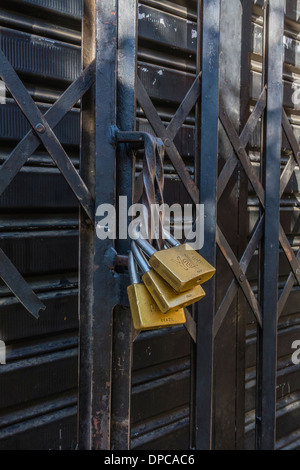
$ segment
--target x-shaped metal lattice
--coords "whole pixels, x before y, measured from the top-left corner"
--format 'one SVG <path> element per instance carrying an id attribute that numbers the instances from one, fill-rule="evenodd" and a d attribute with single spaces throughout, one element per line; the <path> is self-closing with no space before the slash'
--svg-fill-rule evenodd
<path id="1" fill-rule="evenodd" d="M 31 126 L 31 130 L 25 135 L 0 168 L 0 197 L 29 158 L 41 144 L 45 147 L 51 157 L 61 172 L 89 218 L 93 223 L 94 201 L 88 189 L 62 146 L 58 140 L 53 130 L 56 126 L 91 87 L 95 80 L 95 63 L 93 62 L 84 71 L 69 87 L 45 114 L 43 115 L 33 100 L 12 66 L 0 48 L 0 76 L 9 91 Z M 39 311 L 45 307 L 7 257 L 0 249 L 0 276 L 29 312 L 37 318 Z"/>
<path id="2" fill-rule="evenodd" d="M 166 151 L 173 165 L 192 200 L 196 205 L 199 201 L 199 191 L 194 181 L 191 177 L 173 141 L 188 115 L 200 96 L 201 74 L 199 74 L 188 92 L 169 125 L 165 127 L 139 78 L 137 85 L 137 99 L 154 131 L 164 142 Z M 253 167 L 246 151 L 249 141 L 266 107 L 267 91 L 265 86 L 240 136 L 238 135 L 221 101 L 219 108 L 219 119 L 226 133 L 233 148 L 233 152 L 228 158 L 219 176 L 217 184 L 217 200 L 220 199 L 238 164 L 240 162 L 254 190 L 263 209 L 265 205 L 265 191 Z M 216 240 L 219 247 L 234 274 L 234 278 L 227 291 L 216 314 L 214 321 L 214 335 L 215 337 L 239 288 L 241 288 L 260 326 L 262 326 L 262 315 L 261 308 L 246 276 L 249 264 L 263 236 L 264 213 L 257 223 L 247 247 L 239 262 L 219 226 L 216 227 Z M 281 224 L 279 230 L 279 241 L 285 253 L 292 270 L 284 288 L 278 304 L 278 315 L 280 315 L 296 279 L 300 285 L 300 249 L 296 257 Z M 283 109 L 282 118 L 282 126 L 291 146 L 293 154 L 290 158 L 281 176 L 281 197 L 290 179 L 292 174 L 299 162 L 299 147 L 287 117 Z M 190 327 L 194 331 L 194 324 Z"/>
<path id="3" fill-rule="evenodd" d="M 233 168 L 232 159 L 239 160 L 257 196 L 263 209 L 265 206 L 265 191 L 255 172 L 246 152 L 243 138 L 243 134 L 252 118 L 253 124 L 257 122 L 265 107 L 266 99 L 266 89 L 265 87 L 248 122 L 240 138 L 238 136 L 222 104 L 220 106 L 220 110 L 219 117 L 225 131 L 233 147 L 235 153 L 228 159 L 227 164 Z M 217 233 L 218 243 L 225 257 L 233 271 L 240 286 L 242 287 L 246 280 L 245 273 L 249 265 L 251 259 L 263 235 L 263 214 L 257 224 L 249 244 L 239 264 L 235 256 L 224 248 L 224 243 L 227 249 L 227 243 L 224 237 Z M 279 225 L 279 241 L 290 265 L 292 271 L 282 294 L 278 307 L 278 316 L 281 313 L 295 280 L 300 284 L 300 277 L 299 252 L 297 258 L 280 223 Z M 291 146 L 293 154 L 290 158 L 281 175 L 280 186 L 280 195 L 281 197 L 297 165 L 299 165 L 298 158 L 299 146 L 296 140 L 289 122 L 284 110 L 282 112 L 282 125 Z M 228 290 L 216 315 L 214 329 L 214 333 L 216 334 L 224 318 L 237 289 L 237 285 L 234 281 Z M 255 305 L 251 305 L 251 303 L 246 295 L 248 301 L 260 325 L 261 325 L 261 316 L 260 307 L 256 300 Z M 224 188 L 223 180 L 227 169 L 224 169 L 220 176 L 219 181 L 222 181 L 222 187 Z M 229 171 L 227 175 L 227 183 L 233 171 Z M 241 270 L 240 278 L 238 269 Z M 254 295 L 251 289 L 251 296 Z"/>
<path id="4" fill-rule="evenodd" d="M 292 128 L 284 109 L 282 111 L 282 126 L 291 148 L 292 153 L 281 175 L 280 194 L 281 198 L 287 185 L 291 177 L 297 166 L 299 167 L 300 159 L 300 149 Z M 292 263 L 292 270 L 286 282 L 278 303 L 278 319 L 281 314 L 295 282 L 295 277 L 299 285 L 300 269 L 300 248 L 297 253 L 296 257 L 289 244 L 289 249 L 285 252 L 288 259 L 291 252 L 292 255 L 290 263 Z M 300 220 L 300 217 L 299 215 L 294 227 L 297 227 Z"/>

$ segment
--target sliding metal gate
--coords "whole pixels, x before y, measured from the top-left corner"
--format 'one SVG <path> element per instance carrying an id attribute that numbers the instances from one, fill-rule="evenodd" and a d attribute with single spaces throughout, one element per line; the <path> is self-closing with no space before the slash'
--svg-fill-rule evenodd
<path id="1" fill-rule="evenodd" d="M 298 65 L 298 18 L 296 1 L 270 0 L 266 2 L 244 0 L 160 1 L 112 0 L 98 1 L 70 2 L 13 1 L 20 9 L 17 15 L 4 8 L 2 12 L 0 75 L 7 88 L 7 101 L 0 105 L 4 114 L 19 109 L 18 119 L 27 123 L 14 150 L 3 126 L 1 138 L 8 142 L 0 171 L 0 195 L 5 202 L 6 189 L 24 165 L 23 176 L 36 163 L 39 169 L 50 165 L 47 155 L 34 153 L 46 150 L 63 176 L 68 185 L 69 200 L 60 206 L 47 203 L 48 217 L 35 216 L 35 240 L 49 239 L 49 225 L 53 220 L 66 242 L 60 253 L 67 254 L 76 229 L 76 214 L 62 215 L 67 207 L 75 208 L 70 188 L 80 204 L 80 255 L 78 448 L 110 449 L 143 448 L 274 448 L 276 437 L 276 401 L 277 397 L 278 448 L 299 446 L 298 393 L 299 372 L 291 360 L 293 340 L 297 340 L 299 310 L 298 195 L 299 164 L 297 83 Z M 206 285 L 207 296 L 190 314 L 186 327 L 141 334 L 136 338 L 132 329 L 126 294 L 128 241 L 100 241 L 95 234 L 95 211 L 100 204 L 115 204 L 119 195 L 127 195 L 129 202 L 136 200 L 140 191 L 135 182 L 141 170 L 141 156 L 128 144 L 117 144 L 112 138 L 115 125 L 122 131 L 150 132 L 161 139 L 165 148 L 165 202 L 205 204 L 205 244 L 201 254 L 217 267 L 217 277 Z M 0 369 L 11 398 L 14 394 L 11 378 L 18 383 L 27 370 L 35 370 L 36 381 L 43 366 L 49 375 L 45 388 L 33 394 L 28 389 L 18 403 L 8 399 L 7 390 L 1 410 L 0 446 L 36 448 L 25 435 L 29 429 L 39 431 L 48 422 L 45 440 L 37 439 L 36 447 L 54 446 L 75 448 L 75 430 L 72 444 L 64 434 L 75 415 L 74 390 L 76 383 L 73 305 L 72 323 L 66 328 L 60 323 L 47 325 L 47 308 L 33 326 L 23 321 L 28 333 L 10 334 L 8 328 L 16 328 L 12 322 L 1 323 L 9 347 L 8 364 Z M 76 282 L 64 274 L 57 285 L 57 273 L 76 269 L 72 256 L 46 269 L 47 278 L 41 283 L 39 268 L 29 268 L 15 249 L 18 236 L 9 245 L 9 226 L 33 241 L 32 226 L 24 225 L 22 201 L 14 201 L 16 217 L 4 215 L 0 275 L 29 311 L 35 313 L 61 296 L 74 297 Z M 78 133 L 78 102 L 81 98 L 81 158 L 79 177 L 74 149 L 78 141 L 65 133 L 69 120 Z M 83 73 L 79 73 L 78 20 L 83 14 L 82 57 Z M 1 310 L 7 316 L 13 307 L 3 287 Z M 45 75 L 45 86 L 32 87 L 32 74 Z M 40 169 L 34 177 L 34 184 L 50 176 Z M 53 12 L 57 28 L 46 22 L 47 12 Z M 70 87 L 59 97 L 58 90 L 63 89 L 63 76 Z M 60 207 L 60 217 L 51 217 L 51 208 Z M 291 409 L 296 410 L 292 424 L 286 424 Z M 26 278 L 27 284 L 16 272 L 9 257 Z M 42 59 L 43 47 L 50 51 L 45 65 Z M 50 386 L 51 377 L 58 377 L 59 388 Z M 57 338 L 46 342 L 49 331 L 56 332 Z M 35 26 L 28 18 L 36 13 L 39 19 Z M 58 17 L 69 15 L 64 27 Z M 24 29 L 20 35 L 6 27 Z M 66 376 L 59 364 L 69 368 Z M 28 63 L 21 63 L 23 50 Z M 42 40 L 42 34 L 56 39 Z M 54 56 L 65 50 L 64 58 Z M 58 190 L 49 184 L 49 192 Z M 57 334 L 66 330 L 66 337 Z"/>

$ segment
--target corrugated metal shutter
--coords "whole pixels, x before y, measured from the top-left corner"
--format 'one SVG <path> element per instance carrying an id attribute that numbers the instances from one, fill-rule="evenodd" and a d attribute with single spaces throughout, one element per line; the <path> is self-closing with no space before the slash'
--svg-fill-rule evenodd
<path id="1" fill-rule="evenodd" d="M 1 337 L 8 345 L 8 367 L 0 371 L 0 448 L 41 449 L 74 448 L 76 444 L 77 352 L 77 263 L 78 239 L 76 202 L 67 185 L 41 147 L 16 178 L 0 200 L 2 210 L 0 244 L 46 304 L 47 309 L 38 322 L 32 319 L 3 286 L 0 291 Z M 46 109 L 80 72 L 80 33 L 82 8 L 81 0 L 64 1 L 46 0 L 18 0 L 0 10 L 0 33 L 1 47 L 42 109 Z M 188 448 L 189 421 L 190 338 L 184 328 L 175 328 L 171 330 L 141 334 L 134 345 L 132 408 L 132 448 Z M 139 8 L 139 54 L 138 71 L 151 97 L 159 103 L 160 115 L 168 121 L 188 89 L 195 70 L 196 39 L 195 32 L 196 2 L 168 2 L 146 1 Z M 28 130 L 28 123 L 9 95 L 7 104 L 0 107 L 1 116 L 0 127 L 1 148 L 0 158 L 3 162 L 10 151 Z M 75 108 L 57 127 L 56 132 L 74 162 L 78 167 L 79 121 L 79 109 Z M 193 119 L 183 127 L 177 139 L 179 148 L 193 170 L 193 146 L 190 138 L 193 133 Z M 166 164 L 167 173 L 166 190 L 169 203 L 183 197 L 182 185 L 170 170 L 170 165 Z M 139 110 L 137 128 L 148 129 L 147 123 Z"/>
<path id="2" fill-rule="evenodd" d="M 0 449 L 45 449 L 74 448 L 76 444 L 77 362 L 77 340 L 78 318 L 77 312 L 78 226 L 77 204 L 69 188 L 45 151 L 41 146 L 31 158 L 0 199 L 1 216 L 0 231 L 0 245 L 43 300 L 47 308 L 38 321 L 34 320 L 1 283 L 0 290 L 0 336 L 7 344 L 7 366 L 0 368 Z M 34 99 L 44 112 L 80 72 L 81 0 L 24 0 L 3 2 L 0 9 L 0 39 L 1 47 L 19 74 Z M 6 105 L 0 105 L 0 162 L 4 162 L 10 152 L 29 129 L 28 123 L 8 93 Z M 55 130 L 77 167 L 79 162 L 79 108 L 75 108 Z"/>

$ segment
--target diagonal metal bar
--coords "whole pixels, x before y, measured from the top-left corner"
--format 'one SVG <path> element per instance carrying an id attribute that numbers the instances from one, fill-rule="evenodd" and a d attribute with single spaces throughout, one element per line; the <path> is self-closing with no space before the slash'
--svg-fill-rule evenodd
<path id="1" fill-rule="evenodd" d="M 294 159 L 294 155 L 291 155 L 283 171 L 282 172 L 280 182 L 280 198 L 281 198 L 288 183 L 297 165 L 297 164 Z"/>
<path id="2" fill-rule="evenodd" d="M 281 177 L 280 190 L 280 196 L 282 196 L 283 192 L 291 177 L 296 167 L 299 166 L 300 159 L 299 145 L 295 136 L 288 118 L 283 107 L 282 112 L 282 126 L 286 136 L 290 144 L 292 150 L 292 154 L 282 173 Z"/>
<path id="3" fill-rule="evenodd" d="M 88 189 L 75 168 L 44 116 L 38 108 L 20 79 L 12 66 L 0 49 L 0 76 L 11 93 L 16 102 L 31 125 L 38 133 L 37 135 L 64 176 L 66 180 L 88 216 L 92 221 L 94 218 L 94 202 Z"/>
<path id="4" fill-rule="evenodd" d="M 164 159 L 165 153 L 164 146 L 160 138 L 157 139 L 156 154 L 156 172 L 155 183 L 156 199 L 156 203 L 160 208 L 164 203 L 164 194 L 163 196 L 165 180 L 164 175 Z M 156 210 L 156 214 L 158 215 L 157 228 L 157 246 L 159 250 L 164 249 L 164 238 L 163 233 L 164 229 L 163 224 L 164 224 L 163 215 L 162 211 Z"/>
<path id="5" fill-rule="evenodd" d="M 195 321 L 189 311 L 185 308 L 184 310 L 186 319 L 186 322 L 184 326 L 194 342 L 195 344 L 197 341 L 197 325 Z"/>
<path id="6" fill-rule="evenodd" d="M 174 140 L 179 130 L 182 126 L 186 118 L 192 109 L 195 105 L 201 94 L 201 72 L 200 72 L 192 85 L 184 99 L 176 112 L 167 128 L 168 134 L 170 139 Z"/>
<path id="7" fill-rule="evenodd" d="M 191 177 L 183 161 L 166 128 L 162 122 L 156 110 L 143 85 L 140 79 L 138 77 L 137 84 L 137 98 L 146 115 L 149 122 L 155 132 L 163 141 L 165 145 L 165 149 L 174 167 L 182 181 L 188 193 L 195 204 L 199 203 L 199 191 L 194 181 Z"/>
<path id="8" fill-rule="evenodd" d="M 223 299 L 215 316 L 214 323 L 214 336 L 216 336 L 227 314 L 229 308 L 234 298 L 238 291 L 239 285 L 235 279 L 233 279 Z M 241 271 L 245 274 L 248 268 L 250 262 L 261 239 L 263 234 L 263 230 L 264 216 L 262 216 L 257 225 L 250 241 L 241 259 L 240 264 Z"/>
<path id="9" fill-rule="evenodd" d="M 299 149 L 299 145 L 292 129 L 290 122 L 284 109 L 283 107 L 282 110 L 282 126 L 290 144 L 292 149 L 295 161 L 295 163 L 299 165 L 299 156 L 300 158 Z"/>
<path id="10" fill-rule="evenodd" d="M 39 318 L 39 312 L 46 309 L 45 305 L 41 302 L 37 296 L 32 290 L 16 268 L 5 254 L 1 248 L 0 250 L 0 276 L 8 287 L 29 312 L 37 319 Z"/>
<path id="11" fill-rule="evenodd" d="M 300 265 L 291 246 L 285 233 L 282 226 L 280 224 L 279 226 L 279 237 L 281 245 L 289 262 L 290 265 L 299 285 L 300 285 Z"/>
<path id="12" fill-rule="evenodd" d="M 277 312 L 278 318 L 279 319 L 283 311 L 284 307 L 293 288 L 295 281 L 295 277 L 293 273 L 291 272 L 285 285 L 278 302 L 278 308 Z M 299 248 L 296 258 L 300 264 L 300 250 Z"/>
<path id="13" fill-rule="evenodd" d="M 169 140 L 173 141 L 184 122 L 191 110 L 195 105 L 201 94 L 201 77 L 202 73 L 200 72 L 184 99 L 180 105 L 172 119 L 166 129 L 162 123 L 161 131 L 164 127 L 168 135 Z M 136 181 L 135 186 L 135 191 L 134 200 L 137 202 L 140 198 L 142 194 L 142 174 L 140 174 Z M 151 114 L 155 115 L 155 107 Z M 158 115 L 157 113 L 157 118 L 161 121 Z M 151 104 L 151 100 L 149 99 L 149 100 Z M 145 102 L 146 104 L 146 97 Z"/>
<path id="14" fill-rule="evenodd" d="M 239 138 L 241 147 L 246 148 L 251 136 L 256 128 L 257 124 L 265 109 L 266 105 L 266 88 L 265 86 L 258 100 Z M 238 161 L 234 151 L 228 158 L 219 176 L 217 186 L 217 196 L 219 200 L 225 189 L 229 181 L 231 176 L 237 165 Z"/>
<path id="15" fill-rule="evenodd" d="M 240 161 L 249 180 L 259 199 L 261 204 L 264 205 L 264 190 L 254 169 L 250 161 L 247 153 L 243 145 L 241 144 L 240 139 L 226 111 L 224 106 L 221 102 L 219 117 L 225 131 L 233 147 L 236 154 Z"/>
<path id="16" fill-rule="evenodd" d="M 69 87 L 44 115 L 51 127 L 55 128 L 58 123 L 62 120 L 67 113 L 90 88 L 93 84 L 95 80 L 95 62 L 93 61 L 75 81 Z M 40 141 L 32 129 L 24 137 L 1 166 L 0 171 L 0 196 L 6 189 L 29 158 L 36 150 L 40 144 Z"/>
<path id="17" fill-rule="evenodd" d="M 217 243 L 220 249 L 234 274 L 237 281 L 242 289 L 247 300 L 259 324 L 262 325 L 261 309 L 248 281 L 237 260 L 235 255 L 219 227 L 217 227 L 216 237 Z"/>

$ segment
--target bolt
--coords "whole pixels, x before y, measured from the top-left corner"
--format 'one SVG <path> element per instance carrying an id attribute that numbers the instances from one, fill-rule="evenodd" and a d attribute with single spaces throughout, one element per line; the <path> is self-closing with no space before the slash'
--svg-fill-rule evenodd
<path id="1" fill-rule="evenodd" d="M 296 270 L 296 275 L 299 276 L 300 274 L 300 270 L 298 267 Z"/>
<path id="2" fill-rule="evenodd" d="M 170 147 L 171 143 L 170 139 L 168 138 L 167 137 L 164 141 L 164 145 L 167 147 Z"/>
<path id="3" fill-rule="evenodd" d="M 297 158 L 300 159 L 300 152 L 297 153 Z"/>
<path id="4" fill-rule="evenodd" d="M 35 129 L 39 134 L 43 134 L 45 131 L 45 126 L 42 124 L 40 123 L 36 125 Z"/>
<path id="5" fill-rule="evenodd" d="M 242 273 L 239 277 L 240 282 L 243 282 L 245 279 L 245 277 Z"/>

